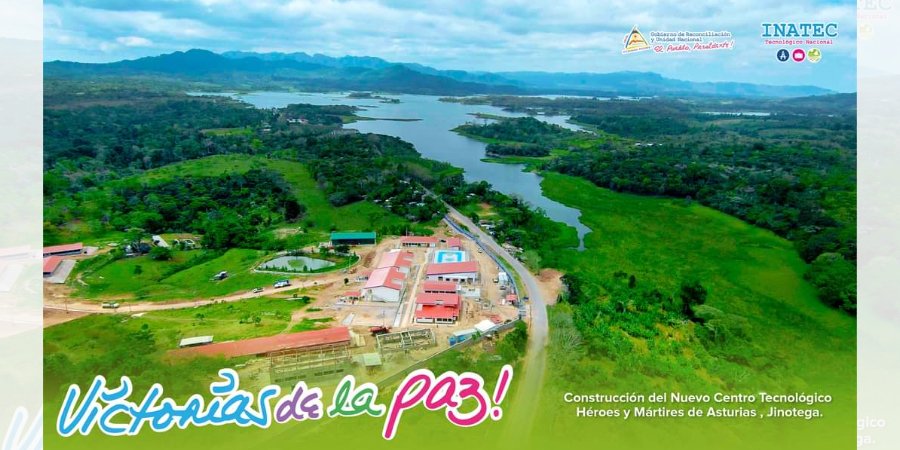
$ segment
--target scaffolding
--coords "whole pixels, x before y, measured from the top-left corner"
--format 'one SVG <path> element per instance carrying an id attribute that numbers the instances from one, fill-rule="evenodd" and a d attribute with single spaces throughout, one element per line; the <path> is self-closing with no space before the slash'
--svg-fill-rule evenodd
<path id="1" fill-rule="evenodd" d="M 376 346 L 378 350 L 382 355 L 395 352 L 402 352 L 431 347 L 436 345 L 436 339 L 431 329 L 415 329 L 393 333 L 381 334 L 376 337 Z"/>
<path id="2" fill-rule="evenodd" d="M 268 357 L 270 378 L 273 383 L 280 384 L 292 383 L 304 379 L 311 379 L 341 374 L 345 372 L 350 368 L 352 361 L 349 341 L 297 349 L 291 349 L 270 353 Z"/>

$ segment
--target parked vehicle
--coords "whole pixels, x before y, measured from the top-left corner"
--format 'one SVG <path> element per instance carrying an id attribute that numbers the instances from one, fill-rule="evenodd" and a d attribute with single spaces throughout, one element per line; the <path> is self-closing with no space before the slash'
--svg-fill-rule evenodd
<path id="1" fill-rule="evenodd" d="M 479 331 L 474 328 L 453 332 L 449 338 L 449 344 L 452 346 L 474 337 Z"/>
<path id="2" fill-rule="evenodd" d="M 221 271 L 212 278 L 217 281 L 226 279 L 228 276 L 228 275 L 227 271 Z"/>
<path id="3" fill-rule="evenodd" d="M 263 288 L 261 287 L 256 287 L 250 292 L 255 293 L 259 293 L 263 292 Z"/>
<path id="4" fill-rule="evenodd" d="M 102 308 L 107 309 L 116 309 L 120 306 L 118 302 L 103 302 L 101 305 Z"/>
<path id="5" fill-rule="evenodd" d="M 374 326 L 369 328 L 369 330 L 373 337 L 382 334 L 386 334 L 390 332 L 390 328 L 385 326 Z"/>
<path id="6" fill-rule="evenodd" d="M 285 279 L 283 280 L 279 280 L 274 283 L 274 288 L 280 288 L 287 287 L 291 285 L 289 280 Z"/>

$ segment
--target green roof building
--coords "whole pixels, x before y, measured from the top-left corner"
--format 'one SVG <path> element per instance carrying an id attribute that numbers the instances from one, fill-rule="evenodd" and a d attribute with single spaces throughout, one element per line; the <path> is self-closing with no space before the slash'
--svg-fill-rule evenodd
<path id="1" fill-rule="evenodd" d="M 332 246 L 343 245 L 374 245 L 376 242 L 376 232 L 332 232 L 330 238 Z"/>

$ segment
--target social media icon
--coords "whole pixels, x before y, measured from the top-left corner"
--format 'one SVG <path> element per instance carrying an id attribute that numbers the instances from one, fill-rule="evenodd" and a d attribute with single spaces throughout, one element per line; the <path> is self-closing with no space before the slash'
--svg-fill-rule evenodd
<path id="1" fill-rule="evenodd" d="M 817 63 L 821 60 L 822 56 L 822 55 L 821 51 L 817 48 L 811 48 L 807 53 L 807 58 L 810 63 Z"/>
<path id="2" fill-rule="evenodd" d="M 777 52 L 776 56 L 778 60 L 782 62 L 786 62 L 790 58 L 790 54 L 788 50 L 786 49 L 781 49 Z"/>
<path id="3" fill-rule="evenodd" d="M 794 49 L 792 53 L 792 57 L 795 62 L 800 62 L 804 61 L 806 57 L 806 53 L 803 49 L 797 48 L 798 49 Z"/>

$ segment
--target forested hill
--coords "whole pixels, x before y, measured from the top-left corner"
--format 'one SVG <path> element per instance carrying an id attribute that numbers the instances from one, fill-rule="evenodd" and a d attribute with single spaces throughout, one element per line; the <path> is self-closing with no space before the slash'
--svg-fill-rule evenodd
<path id="1" fill-rule="evenodd" d="M 100 76 L 113 77 L 129 76 L 170 78 L 185 81 L 211 83 L 225 87 L 267 89 L 301 88 L 311 90 L 378 90 L 416 94 L 459 95 L 494 93 L 519 93 L 523 91 L 516 87 L 459 81 L 445 77 L 418 72 L 399 65 L 391 65 L 380 68 L 338 68 L 288 59 L 270 60 L 249 56 L 242 58 L 229 58 L 209 51 L 194 50 L 103 64 L 93 64 L 59 61 L 44 63 L 44 76 L 50 78 L 84 78 Z"/>
<path id="2" fill-rule="evenodd" d="M 460 70 L 441 70 L 415 63 L 394 63 L 372 57 L 351 57 L 333 58 L 322 55 L 272 53 L 230 52 L 218 54 L 205 50 L 193 50 L 101 64 L 55 61 L 44 63 L 44 75 L 48 78 L 80 78 L 121 76 L 176 80 L 214 85 L 229 89 L 299 89 L 323 91 L 332 90 L 376 90 L 400 93 L 445 95 L 500 94 L 555 94 L 601 96 L 710 96 L 714 97 L 779 98 L 826 94 L 832 91 L 814 86 L 778 86 L 748 83 L 722 82 L 697 82 L 668 78 L 656 73 L 646 72 L 582 73 L 510 72 L 503 73 L 471 72 Z"/>

